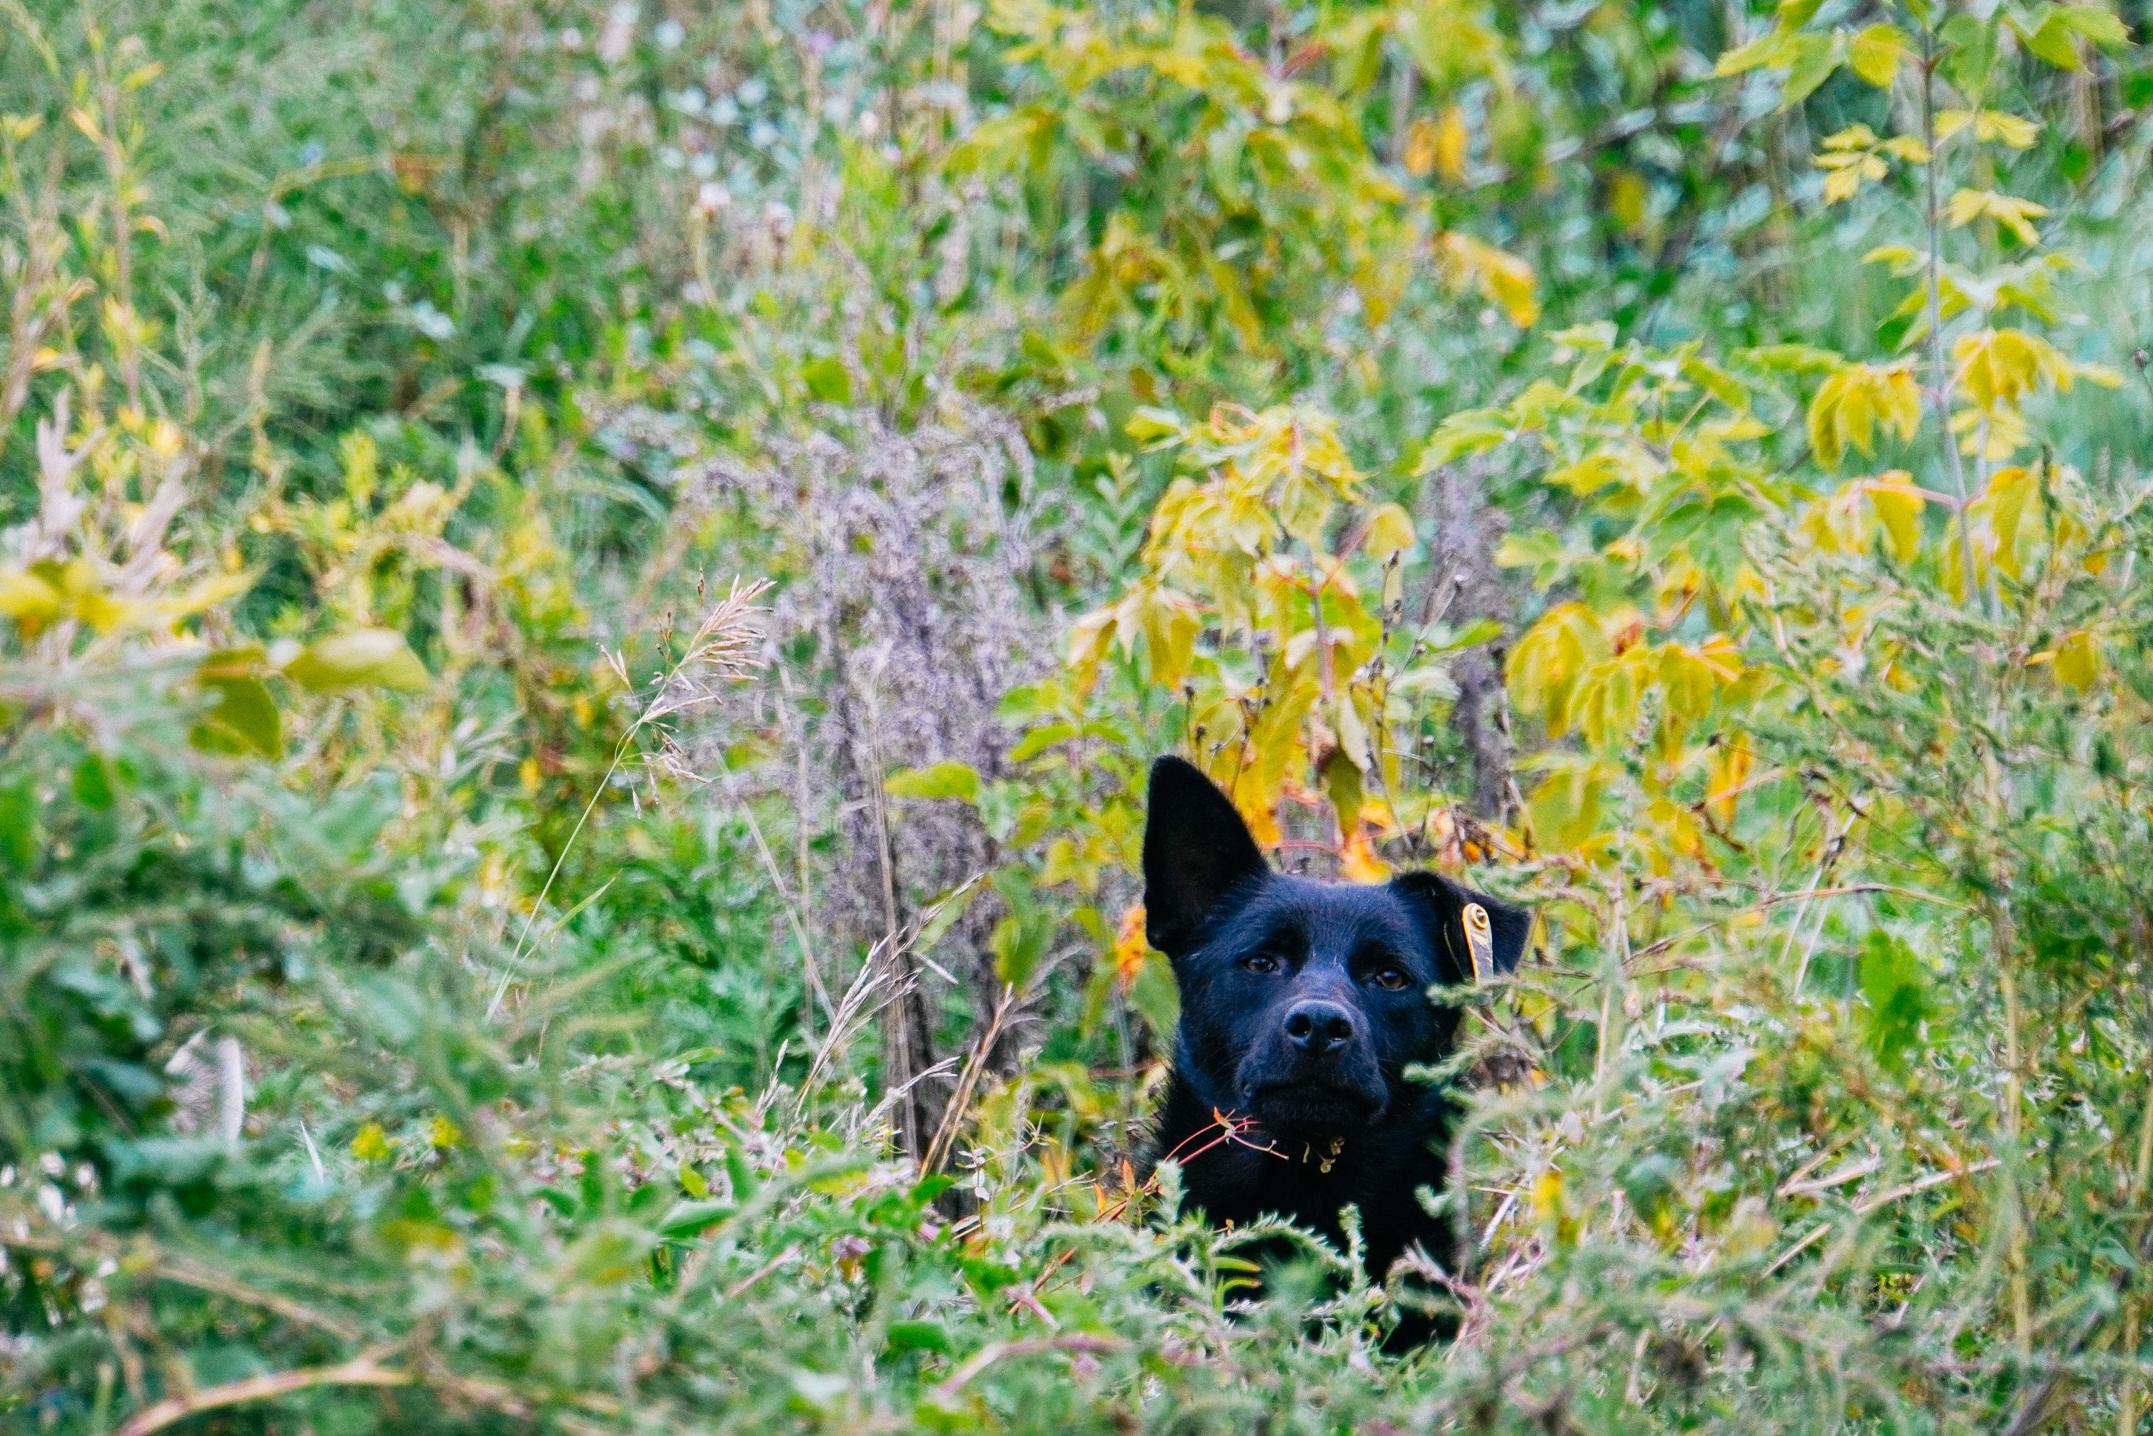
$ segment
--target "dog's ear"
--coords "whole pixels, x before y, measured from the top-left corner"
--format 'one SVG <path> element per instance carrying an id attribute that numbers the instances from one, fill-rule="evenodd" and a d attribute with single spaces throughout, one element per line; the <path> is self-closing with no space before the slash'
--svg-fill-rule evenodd
<path id="1" fill-rule="evenodd" d="M 1152 946 L 1178 960 L 1194 947 L 1206 920 L 1220 901 L 1237 887 L 1269 871 L 1263 857 L 1233 804 L 1199 769 L 1172 756 L 1159 758 L 1151 768 L 1143 857 L 1147 936 Z"/>
<path id="2" fill-rule="evenodd" d="M 1472 982 L 1483 962 L 1497 974 L 1513 973 L 1521 960 L 1532 926 L 1531 912 L 1462 886 L 1438 873 L 1417 870 L 1394 877 L 1388 886 L 1420 912 L 1435 938 L 1438 961 L 1452 982 Z M 1473 956 L 1476 945 L 1482 949 L 1482 959 Z M 1480 918 L 1470 911 L 1477 906 Z"/>

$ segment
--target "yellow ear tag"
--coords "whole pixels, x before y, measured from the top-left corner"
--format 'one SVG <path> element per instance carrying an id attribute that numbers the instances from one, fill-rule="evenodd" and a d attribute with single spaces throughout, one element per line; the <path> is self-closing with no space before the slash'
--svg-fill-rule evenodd
<path id="1" fill-rule="evenodd" d="M 1467 903 L 1463 910 L 1463 927 L 1470 955 L 1474 980 L 1479 983 L 1487 980 L 1495 974 L 1492 927 L 1487 911 L 1479 903 Z"/>

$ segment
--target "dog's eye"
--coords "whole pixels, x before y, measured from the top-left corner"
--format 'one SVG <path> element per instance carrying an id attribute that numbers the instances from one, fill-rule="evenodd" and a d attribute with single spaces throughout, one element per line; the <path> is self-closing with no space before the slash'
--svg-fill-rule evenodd
<path id="1" fill-rule="evenodd" d="M 1276 973 L 1280 968 L 1280 960 L 1272 955 L 1260 952 L 1246 955 L 1240 959 L 1240 964 L 1245 970 L 1260 974 Z"/>
<path id="2" fill-rule="evenodd" d="M 1373 976 L 1372 981 L 1380 988 L 1387 991 L 1401 991 L 1410 985 L 1411 980 L 1408 974 L 1398 967 L 1390 966 L 1379 970 Z"/>

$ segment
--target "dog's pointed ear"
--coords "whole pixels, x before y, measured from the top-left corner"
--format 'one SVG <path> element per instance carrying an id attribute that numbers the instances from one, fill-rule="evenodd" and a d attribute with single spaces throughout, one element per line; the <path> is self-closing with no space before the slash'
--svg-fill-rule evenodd
<path id="1" fill-rule="evenodd" d="M 1521 959 L 1532 928 L 1532 913 L 1459 884 L 1438 873 L 1417 870 L 1394 877 L 1388 886 L 1421 912 L 1435 938 L 1437 959 L 1449 982 L 1473 982 L 1483 965 L 1493 969 L 1489 975 L 1514 972 Z"/>
<path id="2" fill-rule="evenodd" d="M 1268 871 L 1264 858 L 1232 803 L 1200 770 L 1183 760 L 1172 756 L 1159 758 L 1151 769 L 1143 853 L 1147 936 L 1152 946 L 1178 960 L 1193 948 L 1212 910 L 1234 889 Z"/>

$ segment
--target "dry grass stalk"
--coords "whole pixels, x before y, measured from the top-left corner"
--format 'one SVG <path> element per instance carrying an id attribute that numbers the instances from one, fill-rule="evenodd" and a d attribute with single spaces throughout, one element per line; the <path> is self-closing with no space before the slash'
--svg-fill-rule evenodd
<path id="1" fill-rule="evenodd" d="M 725 596 L 706 609 L 680 657 L 654 677 L 644 706 L 619 739 L 605 773 L 596 785 L 543 883 L 488 1005 L 486 1020 L 494 1020 L 526 952 L 532 929 L 568 855 L 622 763 L 645 729 L 654 729 L 663 736 L 658 761 L 677 773 L 687 770 L 668 724 L 680 715 L 716 702 L 725 685 L 747 679 L 759 665 L 754 651 L 764 610 L 756 602 L 770 586 L 766 579 L 744 584 L 735 578 Z M 616 652 L 605 655 L 617 675 L 632 688 L 623 658 Z M 700 583 L 697 597 L 705 597 Z"/>

